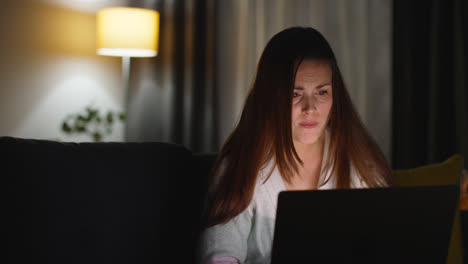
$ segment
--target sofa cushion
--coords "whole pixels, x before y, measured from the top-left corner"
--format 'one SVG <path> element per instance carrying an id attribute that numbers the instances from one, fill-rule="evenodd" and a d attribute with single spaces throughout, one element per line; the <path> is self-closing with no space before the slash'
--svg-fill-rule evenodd
<path id="1" fill-rule="evenodd" d="M 463 156 L 456 154 L 442 162 L 406 170 L 394 170 L 393 173 L 395 184 L 397 186 L 413 186 L 436 185 L 459 185 L 460 183 L 461 175 L 463 167 Z M 459 208 L 456 213 L 448 252 L 447 264 L 462 264 L 463 257 L 463 253 L 462 240 L 462 222 L 463 220 Z"/>
<path id="2" fill-rule="evenodd" d="M 191 160 L 191 152 L 181 146 L 164 143 L 69 143 L 1 137 L 0 142 L 0 156 L 2 171 L 2 181 L 7 185 L 7 199 L 3 208 L 7 207 L 2 233 L 6 235 L 8 257 L 11 263 L 29 263 L 36 262 L 59 263 L 157 263 L 168 257 L 176 256 L 183 262 L 189 263 L 191 258 L 190 254 L 180 255 L 180 252 L 189 252 L 193 246 L 188 238 L 194 231 L 192 226 L 187 224 L 199 217 L 192 211 L 188 213 L 188 208 L 196 206 L 199 202 L 190 191 L 197 183 L 190 168 Z"/>
<path id="3" fill-rule="evenodd" d="M 395 185 L 400 186 L 411 186 L 434 185 L 458 185 L 460 181 L 461 172 L 463 167 L 463 158 L 460 154 L 456 154 L 441 163 L 432 164 L 406 170 L 394 170 L 393 173 Z"/>

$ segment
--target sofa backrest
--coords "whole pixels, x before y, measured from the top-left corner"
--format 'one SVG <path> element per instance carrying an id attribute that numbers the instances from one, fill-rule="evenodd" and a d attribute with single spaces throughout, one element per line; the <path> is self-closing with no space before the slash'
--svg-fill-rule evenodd
<path id="1" fill-rule="evenodd" d="M 30 263 L 35 262 L 58 263 L 162 263 L 164 259 L 171 258 L 171 262 L 190 263 L 193 258 L 193 248 L 198 231 L 197 227 L 208 172 L 210 164 L 210 155 L 194 155 L 182 146 L 165 143 L 65 143 L 50 141 L 0 137 L 0 159 L 2 171 L 2 180 L 7 187 L 6 197 L 2 202 L 2 208 L 7 208 L 3 215 L 2 234 L 7 243 L 7 263 Z"/>

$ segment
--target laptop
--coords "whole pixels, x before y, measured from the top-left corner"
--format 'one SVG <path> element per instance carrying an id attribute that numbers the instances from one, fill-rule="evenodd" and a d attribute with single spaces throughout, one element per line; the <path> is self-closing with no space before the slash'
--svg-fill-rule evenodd
<path id="1" fill-rule="evenodd" d="M 295 191 L 285 191 L 279 193 L 272 252 L 272 264 L 295 263 L 418 263 L 436 263 L 445 264 L 456 210 L 459 199 L 459 186 L 398 187 L 362 189 Z"/>

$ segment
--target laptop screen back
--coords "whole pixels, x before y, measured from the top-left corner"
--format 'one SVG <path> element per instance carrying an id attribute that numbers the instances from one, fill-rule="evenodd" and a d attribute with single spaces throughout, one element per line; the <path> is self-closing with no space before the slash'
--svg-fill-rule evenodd
<path id="1" fill-rule="evenodd" d="M 459 186 L 428 186 L 426 187 L 401 187 L 365 189 L 330 190 L 308 191 L 286 191 L 279 194 L 272 254 L 272 264 L 290 263 L 445 263 L 456 208 L 458 204 Z"/>

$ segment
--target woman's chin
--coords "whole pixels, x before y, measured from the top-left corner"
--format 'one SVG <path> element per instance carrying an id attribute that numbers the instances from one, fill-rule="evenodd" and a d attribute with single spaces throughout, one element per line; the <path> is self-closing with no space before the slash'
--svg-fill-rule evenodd
<path id="1" fill-rule="evenodd" d="M 297 143 L 305 145 L 311 145 L 315 143 L 316 143 L 319 138 L 319 135 L 309 135 L 307 136 L 297 137 L 293 140 Z"/>

